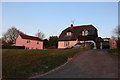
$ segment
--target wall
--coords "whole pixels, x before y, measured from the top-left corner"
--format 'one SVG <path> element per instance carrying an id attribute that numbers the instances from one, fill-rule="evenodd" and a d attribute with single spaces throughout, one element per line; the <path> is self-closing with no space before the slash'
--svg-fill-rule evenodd
<path id="1" fill-rule="evenodd" d="M 77 39 L 76 41 L 67 41 L 71 44 L 68 46 L 64 46 L 64 42 L 66 41 L 58 41 L 58 48 L 66 48 L 73 45 L 77 43 Z"/>
<path id="2" fill-rule="evenodd" d="M 58 44 L 58 48 L 65 48 L 70 47 L 68 46 L 64 46 L 64 42 L 66 41 L 59 41 Z M 82 43 L 85 41 L 81 41 L 75 40 L 77 41 L 67 41 L 70 42 L 70 45 L 71 46 L 79 42 Z M 84 42 L 93 42 L 94 44 L 94 48 L 92 49 L 96 49 L 96 43 L 94 41 L 90 40 Z"/>

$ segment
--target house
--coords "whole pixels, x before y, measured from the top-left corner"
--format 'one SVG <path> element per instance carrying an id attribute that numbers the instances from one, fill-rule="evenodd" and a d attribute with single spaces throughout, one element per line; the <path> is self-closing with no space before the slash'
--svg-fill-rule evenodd
<path id="1" fill-rule="evenodd" d="M 25 49 L 43 49 L 43 42 L 40 38 L 40 34 L 38 32 L 38 37 L 30 36 L 29 35 L 21 34 L 18 36 L 16 40 L 16 44 L 14 45 L 19 46 L 25 46 Z"/>
<path id="2" fill-rule="evenodd" d="M 101 44 L 103 40 L 101 37 L 98 37 L 98 31 L 97 33 L 98 30 L 92 25 L 85 25 L 77 26 L 73 26 L 73 24 L 71 24 L 71 26 L 62 31 L 59 37 L 58 44 L 58 48 L 66 48 L 75 44 L 79 42 L 81 43 L 84 42 L 93 42 L 94 44 L 94 49 L 98 48 L 98 49 L 102 48 Z"/>

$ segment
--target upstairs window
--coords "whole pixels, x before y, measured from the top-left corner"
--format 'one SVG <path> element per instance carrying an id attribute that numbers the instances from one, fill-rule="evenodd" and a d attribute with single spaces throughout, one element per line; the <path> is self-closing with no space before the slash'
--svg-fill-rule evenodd
<path id="1" fill-rule="evenodd" d="M 67 32 L 66 34 L 67 36 L 71 36 L 73 34 L 71 32 Z"/>
<path id="2" fill-rule="evenodd" d="M 29 41 L 28 39 L 26 43 L 30 43 L 30 39 Z"/>
<path id="3" fill-rule="evenodd" d="M 87 36 L 88 34 L 88 30 L 83 30 L 82 32 L 82 36 Z"/>
<path id="4" fill-rule="evenodd" d="M 36 43 L 39 44 L 39 42 Z"/>

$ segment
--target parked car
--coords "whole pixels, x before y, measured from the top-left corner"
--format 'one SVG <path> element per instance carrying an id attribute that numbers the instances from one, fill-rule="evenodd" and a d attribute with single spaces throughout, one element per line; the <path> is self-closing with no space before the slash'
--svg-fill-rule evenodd
<path id="1" fill-rule="evenodd" d="M 94 43 L 92 42 L 84 42 L 82 43 L 78 43 L 69 47 L 66 48 L 68 49 L 77 48 L 90 47 L 92 50 L 94 46 Z"/>
<path id="2" fill-rule="evenodd" d="M 81 48 L 79 47 L 83 46 L 83 43 L 78 43 L 76 44 L 71 46 L 70 48 Z"/>
<path id="3" fill-rule="evenodd" d="M 94 43 L 92 42 L 86 42 L 82 44 L 85 44 L 85 47 L 88 47 L 92 49 L 94 48 Z"/>

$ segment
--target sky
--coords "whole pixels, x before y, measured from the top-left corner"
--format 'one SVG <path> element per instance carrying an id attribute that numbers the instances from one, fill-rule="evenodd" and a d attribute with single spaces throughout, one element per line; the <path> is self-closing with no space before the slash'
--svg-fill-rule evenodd
<path id="1" fill-rule="evenodd" d="M 69 27 L 73 20 L 74 20 L 74 24 L 75 26 L 82 25 L 87 25 L 91 24 L 97 28 L 99 37 L 111 37 L 112 34 L 113 36 L 113 32 L 114 28 L 116 28 L 118 24 L 118 3 L 116 2 L 3 2 L 2 5 L 2 33 L 4 33 L 10 28 L 13 26 L 15 27 L 26 34 L 34 36 L 38 31 L 38 30 L 43 33 L 45 34 L 45 38 L 49 38 L 49 36 L 59 36 L 62 31 L 63 30 L 68 27 Z"/>

